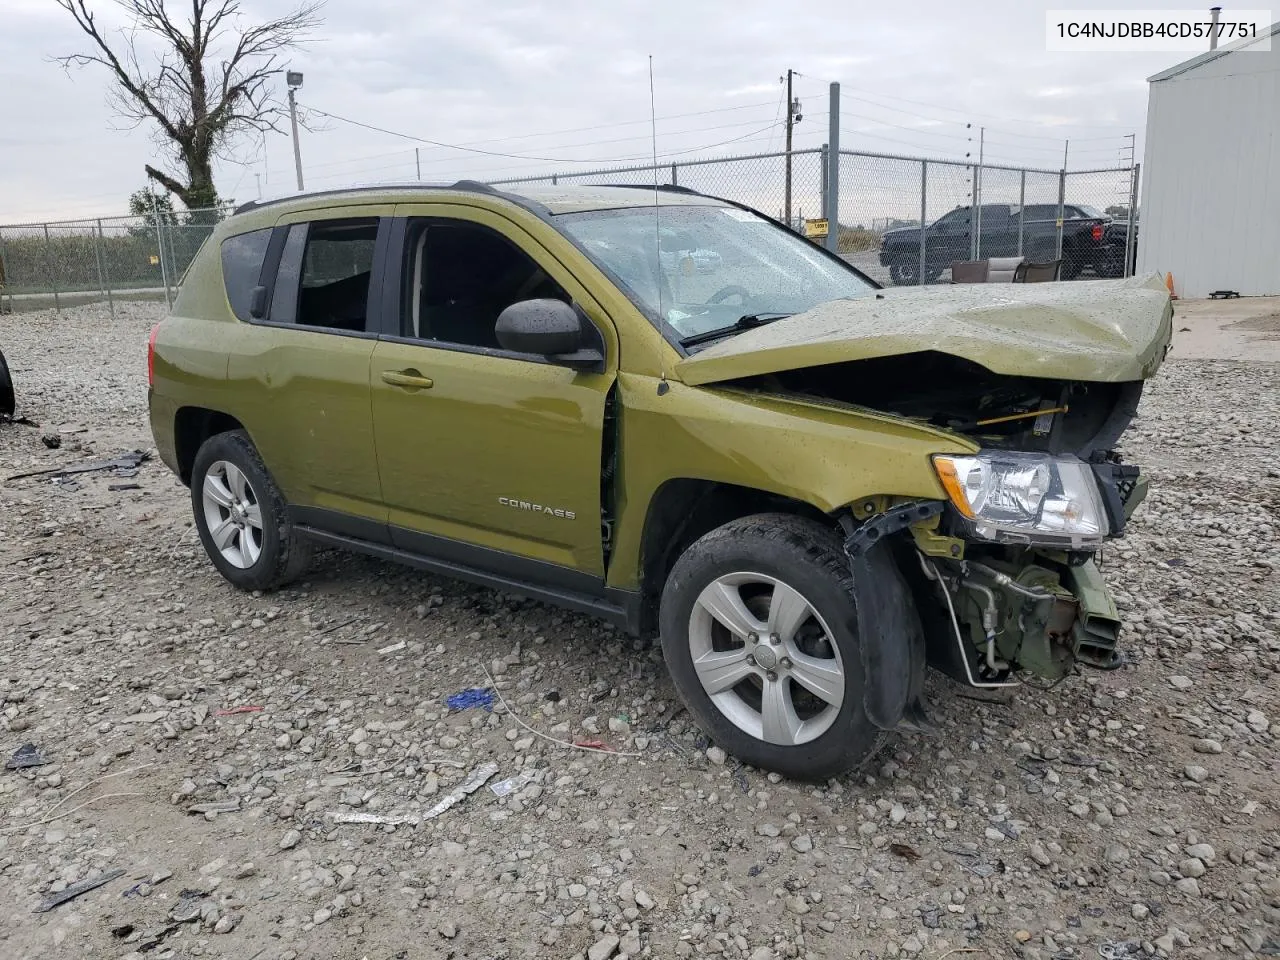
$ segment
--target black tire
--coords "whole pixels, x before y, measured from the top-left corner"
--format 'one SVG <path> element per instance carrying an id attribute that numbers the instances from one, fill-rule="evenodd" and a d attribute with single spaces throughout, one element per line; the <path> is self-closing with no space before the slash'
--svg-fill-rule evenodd
<path id="1" fill-rule="evenodd" d="M 895 264 L 890 266 L 890 277 L 893 284 L 897 286 L 912 286 L 919 285 L 920 274 L 918 261 Z M 942 275 L 943 269 L 927 264 L 923 283 L 928 284 L 934 283 Z"/>
<path id="2" fill-rule="evenodd" d="M 198 533 L 211 562 L 230 583 L 246 591 L 264 591 L 279 588 L 301 577 L 309 566 L 313 550 L 311 542 L 296 532 L 288 521 L 284 499 L 247 434 L 241 430 L 214 435 L 203 443 L 194 460 L 191 483 L 193 512 Z M 243 474 L 262 516 L 260 553 L 250 567 L 240 567 L 228 560 L 215 544 L 208 525 L 203 497 L 206 478 L 211 468 L 220 462 L 231 463 Z"/>
<path id="3" fill-rule="evenodd" d="M 863 705 L 864 678 L 853 593 L 853 579 L 837 533 L 812 520 L 784 514 L 759 514 L 735 520 L 703 536 L 683 553 L 671 571 L 661 596 L 660 629 L 666 663 L 682 701 L 712 739 L 744 762 L 797 779 L 821 780 L 854 770 L 873 757 L 884 741 L 884 734 L 869 721 Z M 825 639 L 837 648 L 844 675 L 843 699 L 829 727 L 815 738 L 792 746 L 769 743 L 739 727 L 711 700 L 695 669 L 690 637 L 695 604 L 704 590 L 718 578 L 741 571 L 752 571 L 796 588 L 826 625 Z M 745 680 L 762 687 L 767 680 Z M 730 693 L 751 689 L 735 686 Z"/>
<path id="4" fill-rule="evenodd" d="M 2 351 L 0 351 L 0 417 L 12 418 L 16 409 L 15 393 L 12 380 L 8 366 Z"/>

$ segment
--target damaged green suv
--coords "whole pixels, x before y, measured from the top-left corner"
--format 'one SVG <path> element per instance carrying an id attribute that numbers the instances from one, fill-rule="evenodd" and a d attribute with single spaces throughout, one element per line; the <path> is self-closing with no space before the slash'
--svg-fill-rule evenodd
<path id="1" fill-rule="evenodd" d="M 190 488 L 197 528 L 214 567 L 241 589 L 271 589 L 303 574 L 313 545 L 350 549 L 563 605 L 660 640 L 676 689 L 710 736 L 746 762 L 800 778 L 824 778 L 854 767 L 873 753 L 883 731 L 929 727 L 922 691 L 928 664 L 976 687 L 1011 683 L 1020 671 L 1056 680 L 1080 664 L 1106 669 L 1117 664 L 1118 617 L 1092 555 L 1120 533 L 1145 492 L 1144 478 L 1113 451 L 1171 340 L 1170 298 L 1158 278 L 1068 284 L 943 286 L 883 289 L 841 260 L 746 207 L 675 188 L 550 187 L 508 192 L 467 181 L 450 186 L 361 189 L 248 205 L 219 225 L 191 266 L 171 314 L 151 333 L 150 417 L 160 456 Z"/>

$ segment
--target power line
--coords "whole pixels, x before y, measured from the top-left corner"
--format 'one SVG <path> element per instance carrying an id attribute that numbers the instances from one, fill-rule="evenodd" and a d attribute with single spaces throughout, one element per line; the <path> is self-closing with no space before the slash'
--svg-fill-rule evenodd
<path id="1" fill-rule="evenodd" d="M 549 157 L 523 154 L 514 154 L 443 142 L 391 130 L 310 107 L 311 112 L 365 129 L 445 149 L 454 149 L 462 152 L 502 158 L 555 163 L 612 162 L 625 162 L 647 159 L 649 155 L 584 161 L 580 158 Z M 745 140 L 749 137 L 773 128 L 777 122 L 771 121 L 767 126 L 742 136 L 685 150 L 669 152 L 661 155 L 667 157 L 684 155 Z"/>
<path id="2" fill-rule="evenodd" d="M 399 155 L 411 156 L 407 150 L 384 152 L 367 156 L 330 161 L 316 164 L 308 164 L 308 169 L 320 169 L 352 163 L 359 163 L 369 160 L 376 160 Z M 718 130 L 739 128 L 759 124 L 757 119 L 726 124 L 665 132 L 662 136 L 669 137 L 680 136 Z M 649 139 L 649 133 L 635 136 L 575 143 L 554 144 L 550 146 L 554 149 L 566 149 L 637 141 Z M 457 157 L 435 157 L 424 159 L 426 163 L 453 162 Z"/>
<path id="3" fill-rule="evenodd" d="M 1002 117 L 979 113 L 971 110 L 951 107 L 877 93 L 856 87 L 849 88 L 869 95 L 959 115 L 966 118 L 993 119 L 1003 123 L 1024 124 L 1042 127 L 1057 127 L 1057 125 L 1017 118 Z M 1098 124 L 1072 123 L 1060 125 L 1076 129 L 1132 129 L 1132 124 Z M 910 113 L 872 100 L 865 100 L 869 103 L 899 112 Z M 1117 139 L 1124 135 L 1113 135 L 1108 137 L 1080 139 Z M 1037 134 L 1035 138 L 1056 139 L 1061 141 L 1062 137 L 1047 137 Z M 849 95 L 848 99 L 863 99 Z M 932 117 L 924 117 L 928 119 L 939 119 Z"/>

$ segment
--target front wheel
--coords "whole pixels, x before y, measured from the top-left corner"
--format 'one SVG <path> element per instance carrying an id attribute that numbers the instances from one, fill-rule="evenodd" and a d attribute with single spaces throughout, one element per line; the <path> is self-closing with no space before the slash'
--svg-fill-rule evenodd
<path id="1" fill-rule="evenodd" d="M 862 707 L 864 678 L 850 570 L 836 533 L 814 521 L 783 514 L 765 514 L 738 519 L 709 533 L 689 547 L 673 567 L 661 597 L 660 622 L 664 655 L 675 685 L 687 707 L 711 737 L 744 762 L 800 779 L 821 780 L 854 769 L 873 756 L 883 740 Z"/>
<path id="2" fill-rule="evenodd" d="M 245 590 L 269 590 L 286 584 L 302 575 L 311 561 L 311 545 L 288 524 L 285 502 L 247 434 L 240 430 L 215 435 L 202 444 L 193 463 L 191 489 L 195 521 L 201 541 L 212 563 L 230 583 Z"/>

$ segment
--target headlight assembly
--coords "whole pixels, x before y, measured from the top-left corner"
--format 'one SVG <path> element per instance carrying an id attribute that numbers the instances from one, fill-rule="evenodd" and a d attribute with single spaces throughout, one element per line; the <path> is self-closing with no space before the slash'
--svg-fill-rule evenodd
<path id="1" fill-rule="evenodd" d="M 1089 465 L 1075 457 L 989 450 L 970 456 L 940 455 L 933 458 L 934 466 L 949 499 L 977 537 L 997 542 L 1059 545 L 1072 549 L 1099 545 L 1111 530 L 1093 471 Z"/>

